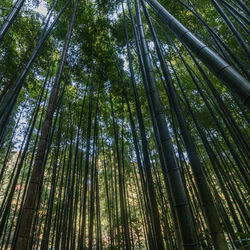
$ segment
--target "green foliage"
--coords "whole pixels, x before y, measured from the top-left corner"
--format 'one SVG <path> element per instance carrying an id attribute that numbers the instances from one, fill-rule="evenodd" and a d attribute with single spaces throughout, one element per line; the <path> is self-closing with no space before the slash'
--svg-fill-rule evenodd
<path id="1" fill-rule="evenodd" d="M 115 233 L 115 242 L 122 241 L 117 232 L 121 227 L 122 219 L 116 195 L 118 187 L 118 163 L 115 145 L 114 127 L 110 101 L 111 96 L 114 106 L 115 124 L 117 129 L 119 152 L 122 162 L 122 171 L 127 194 L 127 205 L 131 211 L 129 223 L 132 229 L 131 234 L 134 238 L 135 249 L 146 249 L 147 235 L 144 224 L 147 205 L 140 195 L 136 182 L 143 183 L 142 178 L 145 174 L 141 175 L 135 153 L 135 147 L 131 130 L 129 113 L 124 94 L 123 83 L 130 104 L 140 151 L 142 146 L 128 62 L 123 16 L 121 10 L 121 2 L 108 0 L 90 1 L 79 1 L 76 19 L 60 87 L 56 106 L 57 120 L 54 113 L 55 128 L 48 153 L 39 213 L 42 228 L 45 224 L 44 215 L 48 206 L 48 197 L 51 185 L 53 161 L 58 148 L 58 176 L 56 187 L 56 194 L 53 203 L 53 217 L 56 215 L 60 195 L 65 195 L 69 201 L 71 194 L 69 190 L 70 178 L 66 179 L 66 172 L 72 173 L 73 167 L 77 166 L 73 189 L 73 199 L 78 191 L 82 200 L 82 194 L 86 155 L 88 118 L 91 99 L 90 89 L 93 89 L 90 150 L 89 156 L 91 160 L 96 145 L 97 172 L 103 237 L 106 241 L 104 249 L 110 247 L 109 223 L 109 212 L 112 211 L 112 226 Z M 224 132 L 240 160 L 244 163 L 244 148 L 238 147 L 242 139 L 233 138 L 232 132 L 238 136 L 236 127 L 232 127 L 229 119 L 217 102 L 199 70 L 183 45 L 159 19 L 154 11 L 149 7 L 149 13 L 163 28 L 153 22 L 157 34 L 163 46 L 164 54 L 175 87 L 180 98 L 181 105 L 190 133 L 194 139 L 210 189 L 217 206 L 227 234 L 227 239 L 232 240 L 236 246 L 238 241 L 248 239 L 250 234 L 236 231 L 237 227 L 221 188 L 221 184 L 196 126 L 185 99 L 189 101 L 190 107 L 217 158 L 223 168 L 219 169 L 221 177 L 230 191 L 230 198 L 241 223 L 246 223 L 241 217 L 238 202 L 246 190 L 242 177 L 232 153 L 221 133 L 218 124 Z M 7 171 L 3 173 L 4 181 L 0 190 L 7 190 L 8 180 L 12 173 L 17 151 L 22 152 L 21 145 L 35 109 L 48 73 L 48 77 L 26 157 L 18 183 L 27 177 L 31 161 L 32 150 L 36 151 L 35 139 L 40 136 L 39 126 L 40 118 L 43 123 L 52 87 L 55 80 L 75 1 L 72 1 L 59 20 L 50 37 L 46 42 L 33 63 L 24 82 L 9 123 L 6 139 L 0 149 L 0 163 L 3 164 L 10 140 L 16 124 L 18 115 L 23 111 L 22 122 L 17 126 L 20 130 L 21 138 L 14 135 L 7 161 Z M 37 13 L 36 9 L 40 4 L 38 0 L 26 2 L 0 47 L 0 94 L 10 81 L 12 85 L 26 66 L 44 27 L 42 14 Z M 126 3 L 124 5 L 133 65 L 138 93 L 152 166 L 153 178 L 159 210 L 162 230 L 167 243 L 170 235 L 175 240 L 174 232 L 175 226 L 170 213 L 170 207 L 164 182 L 164 174 L 161 169 L 151 117 L 144 86 L 130 18 Z M 203 215 L 188 157 L 174 109 L 170 102 L 161 78 L 162 71 L 154 65 L 153 70 L 166 117 L 178 163 L 181 169 L 196 223 L 201 249 L 212 249 L 213 245 Z M 209 1 L 198 0 L 192 1 L 198 12 L 240 61 L 247 65 L 246 55 Z M 217 50 L 216 44 L 208 31 L 193 14 L 177 1 L 161 0 L 161 4 L 200 39 L 212 45 Z M 206 75 L 212 83 L 242 134 L 247 137 L 249 129 L 246 119 L 248 112 L 237 103 L 224 85 L 201 64 Z M 212 116 L 185 65 L 163 29 L 167 31 L 191 70 L 214 115 Z M 143 22 L 151 55 L 156 61 L 156 66 L 160 65 L 146 20 L 143 15 Z M 0 26 L 14 4 L 12 0 L 3 0 L 0 4 Z M 58 0 L 53 11 L 52 20 L 57 15 L 65 4 L 65 0 Z M 94 131 L 97 100 L 98 100 L 97 131 Z M 46 1 L 48 11 L 53 7 L 54 0 Z M 106 181 L 108 179 L 108 189 L 112 197 L 107 200 Z M 237 201 L 230 190 L 236 185 Z M 234 233 L 226 227 L 232 222 Z M 180 148 L 184 151 L 184 160 L 180 155 Z M 81 212 L 81 203 L 74 208 Z M 88 191 L 92 180 L 88 179 Z M 171 243 L 172 249 L 176 249 L 175 243 Z M 78 148 L 76 144 L 78 133 L 79 137 Z M 93 138 L 97 132 L 97 143 Z M 74 155 L 78 157 L 74 166 Z M 11 217 L 14 212 L 14 206 L 11 210 Z M 246 40 L 246 34 L 240 30 Z M 190 1 L 183 1 L 190 6 Z M 107 166 L 105 171 L 104 156 Z M 0 202 L 4 201 L 1 193 Z M 78 214 L 74 219 L 81 219 Z M 149 191 L 141 189 L 142 193 Z M 80 221 L 75 224 L 80 227 Z M 238 23 L 233 20 L 237 28 Z M 52 58 L 49 71 L 50 58 Z M 175 71 L 170 66 L 170 61 Z M 180 80 L 179 84 L 176 74 Z M 184 90 L 184 97 L 181 86 Z"/>

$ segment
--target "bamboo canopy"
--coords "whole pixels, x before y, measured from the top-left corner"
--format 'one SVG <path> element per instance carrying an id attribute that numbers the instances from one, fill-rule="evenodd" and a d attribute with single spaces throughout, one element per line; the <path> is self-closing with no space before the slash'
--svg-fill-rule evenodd
<path id="1" fill-rule="evenodd" d="M 96 1 L 68 0 L 2 0 L 0 21 L 0 249 L 26 250 L 31 249 L 174 249 L 248 249 L 250 245 L 249 194 L 249 170 L 250 154 L 249 137 L 250 79 L 249 62 L 250 55 L 249 42 L 250 9 L 247 1 L 243 0 L 125 0 L 120 1 L 100 0 Z"/>

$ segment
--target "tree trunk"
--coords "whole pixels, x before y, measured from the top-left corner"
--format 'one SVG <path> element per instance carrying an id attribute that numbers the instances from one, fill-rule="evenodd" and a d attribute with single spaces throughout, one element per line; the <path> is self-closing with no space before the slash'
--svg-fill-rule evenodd
<path id="1" fill-rule="evenodd" d="M 156 11 L 160 19 L 175 33 L 179 40 L 183 42 L 190 50 L 194 52 L 199 59 L 207 66 L 209 70 L 225 84 L 230 90 L 235 97 L 249 109 L 250 109 L 250 85 L 247 80 L 242 77 L 239 73 L 208 47 L 198 39 L 187 29 L 174 17 L 156 0 L 146 0 Z"/>
<path id="2" fill-rule="evenodd" d="M 17 236 L 17 241 L 14 249 L 19 250 L 26 250 L 28 246 L 31 227 L 33 222 L 34 214 L 37 204 L 42 183 L 41 180 L 44 167 L 44 157 L 46 150 L 47 142 L 51 126 L 57 98 L 63 71 L 65 65 L 67 54 L 75 20 L 78 0 L 76 0 L 75 5 L 73 12 L 71 22 L 67 34 L 60 62 L 55 81 L 54 85 L 52 89 L 49 102 L 45 119 L 42 128 L 40 140 L 38 146 L 37 153 L 29 185 L 25 201 L 21 219 L 20 225 Z"/>
<path id="3" fill-rule="evenodd" d="M 7 17 L 0 30 L 0 45 L 3 42 L 4 38 L 8 31 L 11 25 L 12 25 L 25 1 L 26 0 L 17 0 L 16 4 L 15 5 L 12 10 Z"/>

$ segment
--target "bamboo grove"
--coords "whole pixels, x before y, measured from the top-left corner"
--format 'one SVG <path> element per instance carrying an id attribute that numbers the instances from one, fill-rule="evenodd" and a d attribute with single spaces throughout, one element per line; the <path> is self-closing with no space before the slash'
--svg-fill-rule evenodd
<path id="1" fill-rule="evenodd" d="M 84 0 L 2 0 L 0 6 L 0 248 L 20 250 L 31 249 L 217 249 L 250 249 L 249 192 L 249 172 L 250 152 L 249 143 L 250 73 L 249 69 L 250 49 L 248 44 L 250 7 L 247 0 L 123 0 L 119 1 L 101 0 L 94 1 Z"/>

